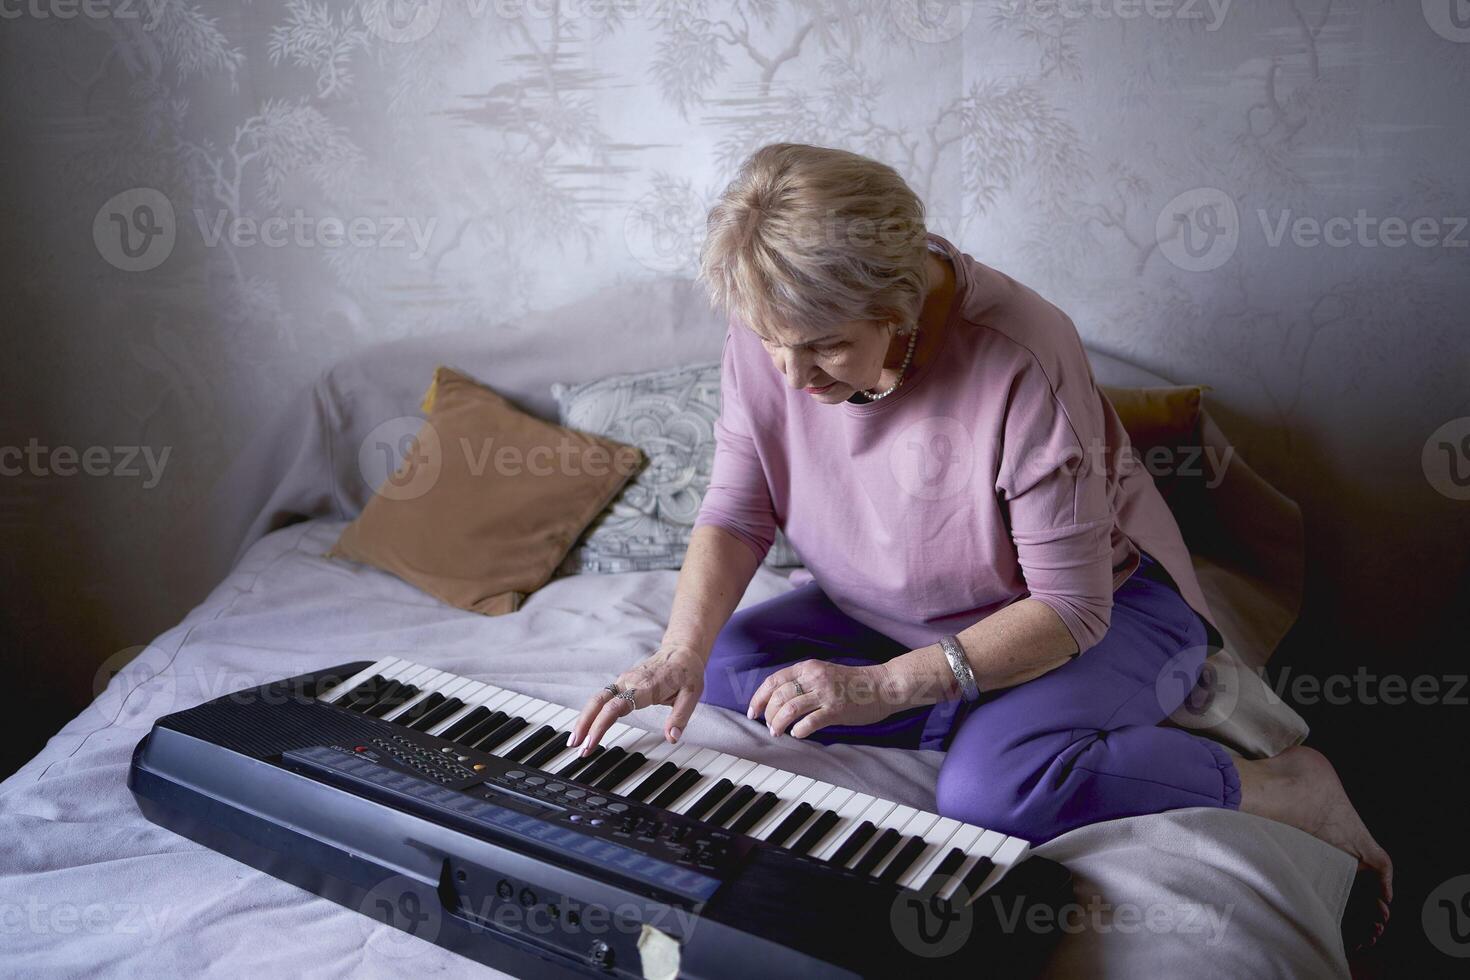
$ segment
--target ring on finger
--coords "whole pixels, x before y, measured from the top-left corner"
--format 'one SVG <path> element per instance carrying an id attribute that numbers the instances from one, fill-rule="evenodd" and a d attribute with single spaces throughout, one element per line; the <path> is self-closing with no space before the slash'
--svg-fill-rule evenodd
<path id="1" fill-rule="evenodd" d="M 794 678 L 792 682 L 798 696 L 803 695 L 806 693 L 799 680 Z"/>
<path id="2" fill-rule="evenodd" d="M 616 693 L 615 697 L 628 702 L 631 708 L 637 709 L 636 698 L 636 688 L 630 688 Z"/>
<path id="3" fill-rule="evenodd" d="M 605 685 L 604 690 L 615 697 L 620 695 L 620 690 L 616 684 L 611 684 Z"/>

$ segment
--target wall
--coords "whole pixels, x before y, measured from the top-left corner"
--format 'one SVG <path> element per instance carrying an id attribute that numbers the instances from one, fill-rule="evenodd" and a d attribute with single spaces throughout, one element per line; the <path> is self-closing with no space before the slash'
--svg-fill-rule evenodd
<path id="1" fill-rule="evenodd" d="M 1463 313 L 1470 298 L 1465 82 L 1470 79 L 1470 35 L 1451 0 L 1393 4 L 1366 0 L 1214 1 L 1045 0 L 684 3 L 421 0 L 88 3 L 33 0 L 0 8 L 1 212 L 6 330 L 2 447 L 37 447 L 2 485 L 8 660 L 41 719 L 11 745 L 27 752 L 90 696 L 97 664 L 167 627 L 208 589 L 195 560 L 203 545 L 182 531 L 240 447 L 287 396 L 346 353 L 383 340 L 483 324 L 492 346 L 497 322 L 639 276 L 693 269 L 703 213 L 745 154 L 773 139 L 843 146 L 895 164 L 929 204 L 932 229 L 1063 306 L 1090 342 L 1181 381 L 1208 382 L 1210 404 L 1252 463 L 1307 510 L 1310 604 L 1295 642 L 1311 656 L 1400 664 L 1420 658 L 1469 582 L 1469 511 L 1449 467 L 1470 467 L 1470 364 Z M 1337 218 L 1332 242 L 1313 242 L 1311 225 Z"/>

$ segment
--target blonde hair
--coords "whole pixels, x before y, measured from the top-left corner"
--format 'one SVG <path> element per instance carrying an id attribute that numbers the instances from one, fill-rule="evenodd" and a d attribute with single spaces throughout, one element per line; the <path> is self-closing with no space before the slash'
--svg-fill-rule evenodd
<path id="1" fill-rule="evenodd" d="M 773 326 L 807 335 L 848 321 L 893 321 L 906 331 L 916 323 L 927 291 L 924 205 L 893 167 L 845 150 L 794 143 L 772 143 L 748 156 L 707 217 L 707 233 L 701 252 L 699 278 L 705 281 L 713 308 L 732 312 L 761 333 Z"/>

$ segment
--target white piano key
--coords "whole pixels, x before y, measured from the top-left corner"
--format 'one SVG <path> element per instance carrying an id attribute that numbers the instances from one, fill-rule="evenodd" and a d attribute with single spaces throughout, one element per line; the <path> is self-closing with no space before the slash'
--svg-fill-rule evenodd
<path id="1" fill-rule="evenodd" d="M 761 839 L 768 840 L 770 836 L 784 821 L 786 817 L 803 803 L 808 804 L 813 810 L 794 831 L 784 839 L 782 847 L 800 838 L 806 828 L 814 821 L 824 808 L 824 802 L 839 788 L 832 784 L 816 780 L 791 806 L 785 809 L 785 813 L 780 819 L 764 828 Z"/>
<path id="2" fill-rule="evenodd" d="M 980 827 L 961 823 L 960 827 L 942 849 L 941 853 L 921 879 L 914 883 L 915 889 L 924 889 L 929 887 L 929 881 L 937 866 L 952 849 L 957 848 L 967 855 L 974 844 L 986 832 Z M 959 880 L 957 874 L 966 865 L 962 862 L 960 866 L 950 873 L 948 881 L 937 883 L 935 895 L 945 897 L 952 892 L 952 883 Z"/>
<path id="3" fill-rule="evenodd" d="M 903 827 L 899 828 L 900 838 L 889 852 L 870 872 L 872 876 L 881 878 L 890 863 L 906 845 L 910 837 L 921 837 L 939 818 L 937 814 L 925 811 L 918 811 Z"/>
<path id="4" fill-rule="evenodd" d="M 725 776 L 726 772 L 742 761 L 737 757 L 718 752 L 718 755 L 703 767 L 696 767 L 700 773 L 700 778 L 667 808 L 672 812 L 683 814 L 707 792 L 709 788 Z"/>
<path id="5" fill-rule="evenodd" d="M 549 772 L 556 772 L 567 765 L 580 754 L 585 743 L 584 737 L 584 743 L 575 747 L 566 747 L 558 754 L 546 762 L 541 768 Z M 632 729 L 623 723 L 615 722 L 604 735 L 599 744 L 609 748 L 618 744 Z"/>
<path id="6" fill-rule="evenodd" d="M 388 720 L 395 721 L 412 710 L 421 702 L 432 696 L 436 693 L 441 694 L 448 700 L 458 696 L 460 691 L 465 690 L 471 682 L 464 678 L 451 675 L 444 675 L 446 683 L 427 686 L 420 685 L 421 689 L 419 693 L 410 699 L 398 709 L 385 716 Z"/>
<path id="7" fill-rule="evenodd" d="M 939 897 L 948 900 L 953 898 L 964 878 L 981 858 L 991 858 L 1005 841 L 1006 836 L 995 831 L 982 828 L 972 844 L 966 848 L 966 859 L 952 877 L 952 882 L 939 892 Z"/>
<path id="8" fill-rule="evenodd" d="M 915 808 L 895 804 L 891 801 L 879 801 L 883 804 L 887 804 L 887 810 L 877 819 L 867 815 L 863 817 L 875 825 L 876 831 L 852 857 L 843 865 L 851 870 L 861 861 L 888 829 L 897 829 L 903 825 L 917 812 Z"/>
<path id="9" fill-rule="evenodd" d="M 510 753 L 524 741 L 532 736 L 545 724 L 563 709 L 554 704 L 543 702 L 540 706 L 524 711 L 518 715 L 528 722 L 523 729 L 494 748 L 493 755 L 502 756 Z"/>
<path id="10" fill-rule="evenodd" d="M 773 777 L 782 772 L 768 765 L 758 764 L 736 783 L 737 790 L 742 786 L 749 786 L 755 793 L 723 822 L 726 827 L 737 821 L 740 817 L 761 795 L 763 791 L 761 787 Z M 719 808 L 718 804 L 715 809 Z"/>
<path id="11" fill-rule="evenodd" d="M 376 674 L 382 674 L 384 670 L 392 669 L 396 664 L 403 663 L 394 657 L 381 658 L 362 670 L 324 692 L 318 699 L 330 703 L 358 686 Z"/>
<path id="12" fill-rule="evenodd" d="M 876 797 L 866 794 L 854 793 L 837 809 L 839 821 L 819 847 L 811 852 L 811 856 L 827 861 L 838 850 L 849 835 L 863 820 L 862 814 L 878 801 Z"/>
<path id="13" fill-rule="evenodd" d="M 798 805 L 802 798 L 817 782 L 810 777 L 793 775 L 792 779 L 786 783 L 779 794 L 780 800 L 774 809 L 747 831 L 748 835 L 762 839 L 773 829 Z"/>
<path id="14" fill-rule="evenodd" d="M 464 706 L 448 718 L 441 721 L 430 730 L 431 734 L 440 735 L 457 724 L 464 717 L 482 706 L 493 712 L 497 705 L 513 698 L 515 693 L 487 685 L 481 685 L 482 689 L 468 688 L 460 699 L 466 702 Z"/>
<path id="15" fill-rule="evenodd" d="M 979 883 L 969 901 L 973 902 L 975 898 L 987 891 L 1006 873 L 1029 852 L 1029 843 L 1019 838 L 1006 837 L 994 853 L 989 855 L 995 867 L 986 878 Z"/>
<path id="16" fill-rule="evenodd" d="M 653 772 L 666 763 L 671 763 L 681 769 L 685 767 L 688 761 L 699 751 L 698 747 L 687 744 L 668 745 L 670 752 L 661 752 L 657 758 L 645 751 L 650 760 L 638 770 L 618 784 L 611 792 L 620 795 L 624 795 L 638 786 Z M 656 790 L 650 795 L 656 795 Z"/>
<path id="17" fill-rule="evenodd" d="M 950 841 L 955 838 L 963 825 L 951 818 L 941 818 L 923 835 L 926 842 L 926 847 L 913 864 L 899 879 L 898 883 L 902 887 L 917 889 L 921 888 L 933 870 L 943 859 L 951 847 Z"/>

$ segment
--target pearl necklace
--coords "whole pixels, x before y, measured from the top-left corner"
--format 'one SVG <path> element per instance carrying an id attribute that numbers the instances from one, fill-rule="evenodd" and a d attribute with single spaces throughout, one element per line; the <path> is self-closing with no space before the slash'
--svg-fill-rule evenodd
<path id="1" fill-rule="evenodd" d="M 860 389 L 861 393 L 872 401 L 881 399 L 889 395 L 902 384 L 913 355 L 918 336 L 918 328 L 915 324 L 903 363 L 900 368 L 898 380 L 886 390 L 876 394 L 870 389 Z"/>

